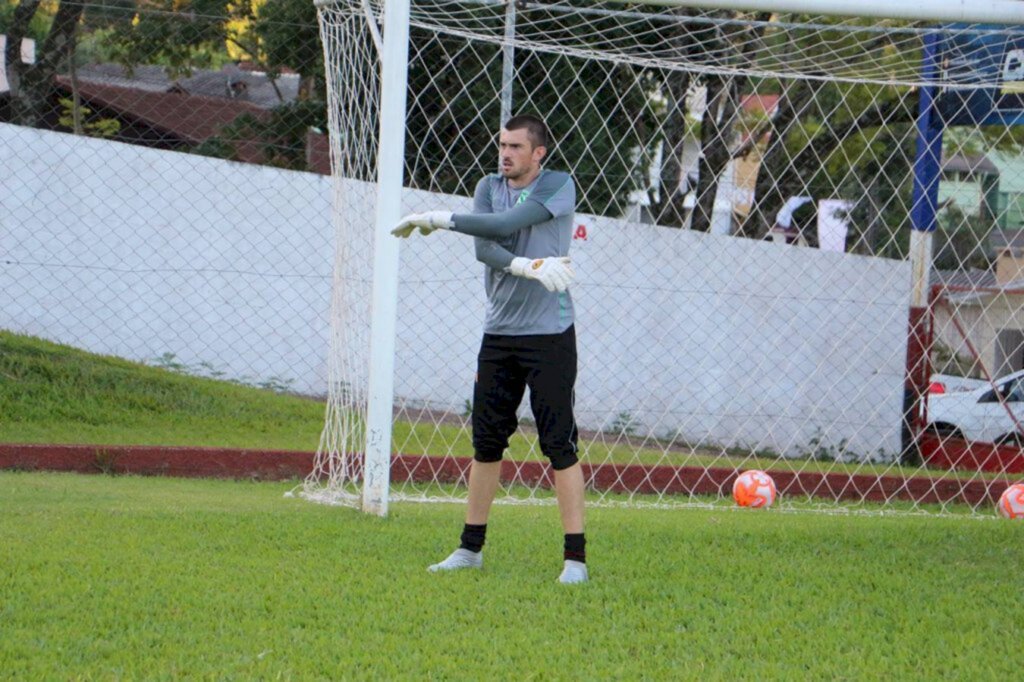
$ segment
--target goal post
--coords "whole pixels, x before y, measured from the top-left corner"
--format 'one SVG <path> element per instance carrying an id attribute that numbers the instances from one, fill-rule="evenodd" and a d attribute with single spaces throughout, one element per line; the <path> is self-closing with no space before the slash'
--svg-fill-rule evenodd
<path id="1" fill-rule="evenodd" d="M 398 286 L 399 245 L 389 232 L 401 217 L 405 136 L 406 82 L 408 52 L 409 0 L 387 0 L 381 56 L 381 101 L 378 169 L 374 242 L 373 286 L 369 382 L 367 408 L 366 449 L 362 507 L 364 511 L 383 516 L 387 514 L 390 473 L 394 360 Z"/>
<path id="2" fill-rule="evenodd" d="M 1012 231 L 1024 223 L 1024 170 L 1017 161 L 1024 138 L 1011 126 L 961 120 L 975 93 L 999 92 L 1000 106 L 1013 100 L 1019 78 L 1010 66 L 968 78 L 948 64 L 981 63 L 976 44 L 1000 44 L 1006 56 L 1018 47 L 1024 11 L 1009 1 L 913 3 L 781 2 L 504 3 L 493 0 L 318 0 L 327 76 L 337 246 L 327 420 L 305 496 L 386 515 L 389 499 L 461 501 L 472 451 L 469 416 L 475 358 L 483 323 L 483 266 L 475 261 L 471 240 L 447 232 L 399 244 L 388 232 L 403 213 L 436 209 L 470 212 L 475 181 L 496 168 L 495 134 L 511 113 L 545 116 L 556 139 L 547 165 L 573 173 L 579 196 L 572 254 L 580 279 L 573 289 L 580 349 L 577 413 L 587 487 L 596 503 L 682 506 L 727 504 L 731 482 L 743 469 L 766 469 L 777 481 L 783 506 L 832 510 L 981 511 L 1024 469 L 1024 454 L 997 439 L 1000 418 L 963 416 L 956 442 L 928 419 L 935 402 L 922 391 L 935 378 L 974 388 L 1024 361 L 1001 333 L 1024 325 L 1024 240 L 1018 255 Z M 551 479 L 526 405 L 502 470 L 501 502 L 549 502 Z M 946 132 L 925 136 L 926 113 Z M 995 403 L 1012 423 L 1013 405 Z"/>

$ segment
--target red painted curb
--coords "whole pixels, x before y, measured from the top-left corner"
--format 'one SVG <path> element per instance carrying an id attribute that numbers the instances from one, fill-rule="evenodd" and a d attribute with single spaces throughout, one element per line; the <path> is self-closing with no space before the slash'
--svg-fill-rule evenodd
<path id="1" fill-rule="evenodd" d="M 151 446 L 0 444 L 0 469 L 72 471 L 82 473 L 107 473 L 187 477 L 250 478 L 270 480 L 279 480 L 306 476 L 312 470 L 313 453 L 290 451 L 268 451 L 239 449 Z"/>
<path id="2" fill-rule="evenodd" d="M 313 469 L 314 454 L 309 452 L 186 447 L 77 445 L 0 444 L 0 469 L 70 471 L 74 472 L 274 480 L 305 478 Z M 857 501 L 897 499 L 922 503 L 962 503 L 974 506 L 995 501 L 1011 480 L 970 480 L 800 472 L 770 471 L 781 495 Z M 597 490 L 628 494 L 729 495 L 737 469 L 639 465 L 583 464 L 584 478 Z M 392 480 L 466 484 L 471 459 L 463 457 L 432 457 L 417 455 L 398 455 L 392 459 Z M 515 462 L 507 460 L 502 463 L 502 482 L 550 488 L 554 485 L 549 466 L 541 462 Z"/>

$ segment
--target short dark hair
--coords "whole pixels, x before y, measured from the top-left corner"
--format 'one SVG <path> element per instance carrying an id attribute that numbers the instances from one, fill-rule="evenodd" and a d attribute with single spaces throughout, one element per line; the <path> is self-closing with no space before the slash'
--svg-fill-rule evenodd
<path id="1" fill-rule="evenodd" d="M 526 129 L 531 142 L 534 147 L 548 147 L 550 139 L 549 131 L 544 121 L 536 116 L 528 115 L 517 115 L 509 119 L 503 127 L 507 130 L 513 130 Z"/>

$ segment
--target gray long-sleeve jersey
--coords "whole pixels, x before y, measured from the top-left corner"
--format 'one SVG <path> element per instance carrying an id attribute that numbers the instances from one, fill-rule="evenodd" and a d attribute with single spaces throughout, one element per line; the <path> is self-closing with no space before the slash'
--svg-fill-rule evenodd
<path id="1" fill-rule="evenodd" d="M 557 293 L 549 292 L 537 281 L 514 276 L 504 271 L 514 257 L 539 258 L 567 256 L 572 239 L 575 205 L 575 186 L 571 176 L 564 172 L 544 170 L 528 187 L 517 189 L 509 187 L 507 180 L 498 174 L 485 176 L 477 185 L 474 197 L 474 213 L 453 215 L 454 231 L 476 236 L 476 256 L 485 266 L 485 287 L 488 303 L 484 329 L 486 333 L 507 335 L 558 334 L 574 323 L 574 309 L 569 292 Z"/>

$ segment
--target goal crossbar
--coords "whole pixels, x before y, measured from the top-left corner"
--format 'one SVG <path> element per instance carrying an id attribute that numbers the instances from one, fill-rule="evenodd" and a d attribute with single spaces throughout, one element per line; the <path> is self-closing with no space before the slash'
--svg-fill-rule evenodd
<path id="1" fill-rule="evenodd" d="M 729 10 L 751 12 L 792 13 L 825 16 L 837 16 L 978 24 L 1024 25 L 1024 4 L 1018 0 L 972 0 L 938 0 L 925 4 L 911 0 L 609 0 L 610 3 L 662 7 L 667 9 L 682 8 Z M 628 10 L 616 11 L 594 7 L 580 7 L 554 3 L 542 5 L 530 2 L 514 2 L 519 7 L 538 6 L 552 12 L 566 11 L 584 15 L 629 15 Z M 470 0 L 469 4 L 485 6 L 504 6 L 510 3 L 505 0 Z M 342 4 L 343 0 L 313 0 L 317 7 L 327 7 Z"/>
<path id="2" fill-rule="evenodd" d="M 945 22 L 984 23 L 1024 25 L 1024 3 L 1013 0 L 989 0 L 985 2 L 977 0 L 936 0 L 926 3 L 908 0 L 670 0 L 630 0 L 630 4 L 639 4 L 672 8 L 696 8 L 778 13 L 783 12 L 807 14 L 849 16 Z"/>

